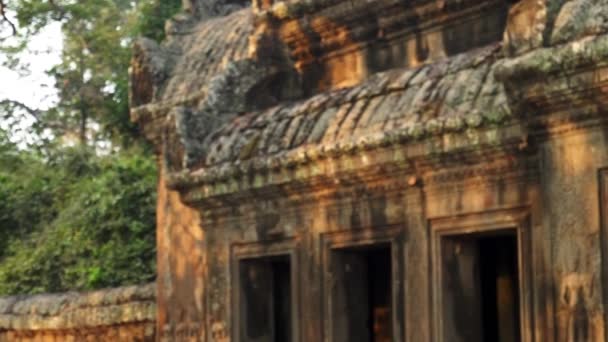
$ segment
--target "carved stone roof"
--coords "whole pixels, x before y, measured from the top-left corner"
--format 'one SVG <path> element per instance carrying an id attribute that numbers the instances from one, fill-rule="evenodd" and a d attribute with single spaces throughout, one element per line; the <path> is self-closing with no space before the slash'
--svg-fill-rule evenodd
<path id="1" fill-rule="evenodd" d="M 123 287 L 84 293 L 71 292 L 58 294 L 48 294 L 0 298 L 0 330 L 53 330 L 82 328 L 140 322 L 153 322 L 156 317 L 156 284 L 152 283 L 147 285 Z"/>
<path id="2" fill-rule="evenodd" d="M 404 138 L 436 133 L 445 130 L 461 130 L 468 125 L 479 126 L 483 120 L 493 122 L 507 119 L 510 114 L 502 85 L 494 80 L 493 70 L 501 54 L 498 44 L 480 49 L 440 62 L 415 68 L 395 70 L 375 75 L 359 86 L 323 93 L 303 101 L 288 103 L 237 117 L 210 135 L 205 145 L 207 151 L 204 165 L 208 167 L 224 163 L 241 162 L 258 157 L 267 157 L 300 149 L 321 148 L 330 149 L 332 145 L 352 145 L 363 144 L 393 134 L 400 134 Z"/>
<path id="3" fill-rule="evenodd" d="M 509 115 L 502 87 L 494 81 L 493 68 L 502 53 L 499 45 L 495 44 L 413 68 L 399 68 L 372 75 L 353 87 L 331 90 L 297 101 L 292 99 L 310 96 L 306 91 L 311 85 L 305 75 L 296 75 L 293 63 L 288 57 L 289 42 L 282 39 L 276 19 L 261 17 L 255 7 L 238 11 L 223 17 L 215 18 L 192 24 L 175 24 L 175 30 L 169 24 L 169 40 L 159 47 L 144 44 L 136 45 L 132 77 L 132 117 L 143 128 L 145 135 L 159 146 L 164 145 L 170 170 L 209 168 L 292 152 L 302 148 L 316 148 L 327 149 L 329 145 L 350 144 L 357 142 L 382 140 L 390 133 L 403 136 L 417 136 L 451 127 L 461 130 L 466 124 L 465 115 L 475 118 L 481 115 L 504 118 Z M 299 90 L 279 95 L 286 88 Z M 347 70 L 354 66 L 347 63 L 340 67 Z M 172 22 L 180 23 L 179 17 Z M 387 6 L 394 3 L 386 0 Z"/>
<path id="4" fill-rule="evenodd" d="M 246 57 L 248 48 L 248 39 L 252 26 L 250 22 L 252 18 L 252 10 L 248 8 L 233 13 L 227 16 L 210 19 L 199 23 L 184 32 L 171 36 L 170 40 L 165 43 L 164 49 L 175 56 L 177 60 L 172 68 L 166 72 L 171 75 L 165 85 L 159 100 L 166 101 L 176 100 L 204 91 L 210 78 L 224 68 L 231 61 L 239 60 Z"/>

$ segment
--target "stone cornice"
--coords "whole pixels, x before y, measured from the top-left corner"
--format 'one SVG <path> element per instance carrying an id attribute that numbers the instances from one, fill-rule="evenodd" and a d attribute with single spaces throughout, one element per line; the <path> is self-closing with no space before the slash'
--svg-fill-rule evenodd
<path id="1" fill-rule="evenodd" d="M 279 210 L 276 203 L 283 203 L 280 209 L 283 217 L 291 217 L 293 208 L 300 210 L 314 210 L 320 205 L 327 207 L 339 207 L 362 195 L 391 197 L 392 196 L 418 198 L 420 190 L 432 196 L 443 193 L 448 189 L 483 189 L 498 181 L 506 186 L 534 183 L 538 181 L 538 165 L 537 154 L 534 146 L 528 146 L 526 142 L 514 137 L 503 141 L 498 147 L 488 143 L 475 149 L 455 151 L 449 154 L 430 155 L 426 158 L 414 158 L 407 162 L 387 161 L 396 150 L 407 148 L 394 146 L 368 155 L 353 156 L 317 163 L 318 175 L 297 180 L 283 178 L 284 183 L 267 184 L 257 188 L 251 187 L 239 190 L 230 189 L 230 186 L 238 186 L 243 184 L 225 182 L 208 185 L 213 190 L 218 190 L 213 196 L 197 197 L 204 189 L 200 187 L 193 187 L 182 193 L 185 201 L 201 210 L 203 221 L 202 227 L 215 226 L 219 219 L 225 227 L 234 224 L 255 224 L 254 208 L 265 208 L 264 204 L 275 204 L 274 210 Z M 279 180 L 288 170 L 281 170 L 272 174 L 268 173 L 260 176 Z M 366 166 L 346 168 L 372 156 L 377 157 Z M 424 146 L 412 146 L 413 149 L 424 149 Z"/>
<path id="2" fill-rule="evenodd" d="M 464 163 L 474 163 L 480 160 L 491 158 L 498 153 L 517 153 L 526 139 L 526 134 L 522 126 L 516 123 L 505 123 L 501 126 L 487 124 L 482 128 L 483 116 L 476 124 L 477 128 L 462 127 L 458 130 L 445 131 L 412 139 L 412 136 L 401 137 L 396 133 L 384 135 L 376 141 L 372 140 L 359 144 L 355 142 L 340 144 L 334 147 L 311 147 L 294 150 L 286 154 L 256 159 L 239 164 L 230 164 L 194 171 L 170 174 L 167 181 L 169 186 L 180 191 L 185 202 L 194 205 L 221 206 L 227 203 L 235 203 L 245 198 L 269 198 L 286 193 L 296 193 L 306 191 L 316 192 L 337 185 L 344 186 L 351 183 L 368 183 L 392 177 L 403 178 L 404 174 L 416 174 L 437 168 Z"/>

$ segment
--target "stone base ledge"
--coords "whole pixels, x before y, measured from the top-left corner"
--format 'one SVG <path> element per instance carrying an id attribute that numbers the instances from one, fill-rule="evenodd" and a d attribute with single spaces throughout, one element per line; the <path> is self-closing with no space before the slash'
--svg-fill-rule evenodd
<path id="1" fill-rule="evenodd" d="M 137 323 L 154 322 L 156 318 L 156 284 L 152 284 L 114 288 L 85 293 L 72 292 L 57 294 L 47 294 L 27 296 L 17 296 L 0 298 L 0 331 L 33 331 L 85 329 Z"/>

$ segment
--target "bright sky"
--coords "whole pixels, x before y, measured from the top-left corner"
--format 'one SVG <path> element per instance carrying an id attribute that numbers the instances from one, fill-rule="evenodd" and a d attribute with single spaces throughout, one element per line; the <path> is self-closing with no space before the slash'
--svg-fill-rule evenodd
<path id="1" fill-rule="evenodd" d="M 10 99 L 22 102 L 33 108 L 42 108 L 49 107 L 56 99 L 56 93 L 54 89 L 52 79 L 44 73 L 60 61 L 60 56 L 62 45 L 62 40 L 60 24 L 56 23 L 48 27 L 31 41 L 27 48 L 28 52 L 24 54 L 22 61 L 28 63 L 30 72 L 29 75 L 23 76 L 0 65 L 0 100 L 5 99 Z M 0 63 L 5 61 L 4 56 L 0 55 Z"/>
<path id="2" fill-rule="evenodd" d="M 63 44 L 60 23 L 53 23 L 47 27 L 38 35 L 32 39 L 21 57 L 21 62 L 27 64 L 28 73 L 23 75 L 1 65 L 6 61 L 6 57 L 0 53 L 0 100 L 8 99 L 23 103 L 34 109 L 45 109 L 53 105 L 57 100 L 57 94 L 53 84 L 53 80 L 45 72 L 60 62 L 60 56 Z M 22 117 L 16 126 L 11 126 L 11 121 L 0 117 L 0 129 L 12 129 L 13 136 L 20 147 L 25 147 L 27 143 L 32 143 L 38 139 L 27 133 L 31 131 L 31 126 L 34 122 L 33 118 Z M 0 33 L 5 38 L 7 32 L 5 25 Z"/>

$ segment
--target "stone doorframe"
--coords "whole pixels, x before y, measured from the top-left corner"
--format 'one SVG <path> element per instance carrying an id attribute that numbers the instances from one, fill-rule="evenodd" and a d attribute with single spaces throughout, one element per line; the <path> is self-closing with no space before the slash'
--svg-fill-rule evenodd
<path id="1" fill-rule="evenodd" d="M 443 281 L 442 277 L 443 271 L 441 260 L 441 241 L 444 237 L 515 230 L 517 239 L 517 253 L 518 257 L 520 321 L 521 342 L 534 342 L 534 320 L 533 301 L 534 291 L 532 283 L 533 262 L 531 248 L 532 244 L 530 226 L 530 210 L 526 207 L 522 208 L 502 209 L 447 217 L 430 219 L 429 224 L 431 249 L 432 305 L 432 323 L 434 334 L 432 340 L 436 342 L 445 342 L 443 336 L 443 300 L 442 287 Z"/>
<path id="2" fill-rule="evenodd" d="M 321 234 L 321 261 L 323 269 L 322 277 L 323 317 L 322 323 L 323 327 L 323 341 L 330 342 L 333 334 L 332 300 L 331 287 L 333 281 L 330 270 L 332 263 L 332 252 L 353 248 L 363 248 L 378 245 L 390 245 L 391 252 L 392 294 L 391 298 L 392 312 L 392 328 L 393 342 L 404 341 L 405 331 L 405 300 L 407 291 L 405 278 L 406 272 L 405 268 L 406 242 L 406 232 L 402 224 L 379 227 L 370 227 L 362 229 L 331 232 Z"/>
<path id="3" fill-rule="evenodd" d="M 231 289 L 232 326 L 230 330 L 232 335 L 232 340 L 236 342 L 240 342 L 240 325 L 241 316 L 240 309 L 242 302 L 240 291 L 240 267 L 241 261 L 249 259 L 257 259 L 277 257 L 288 257 L 290 261 L 291 277 L 291 296 L 292 334 L 293 342 L 300 342 L 300 281 L 299 275 L 301 271 L 298 258 L 299 240 L 296 238 L 286 238 L 286 239 L 262 241 L 260 242 L 234 243 L 231 247 L 230 259 Z"/>

